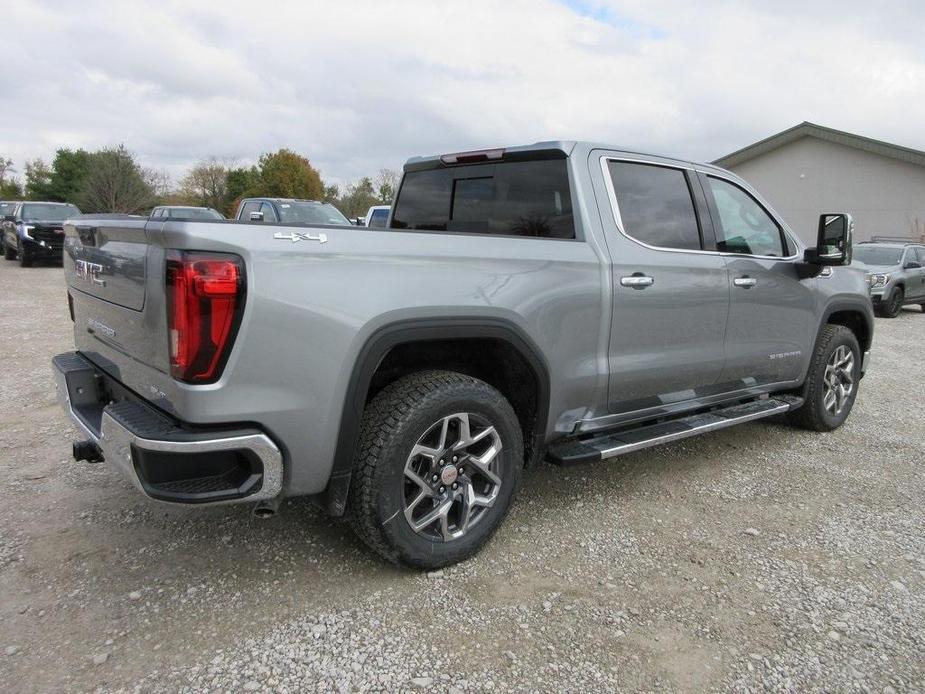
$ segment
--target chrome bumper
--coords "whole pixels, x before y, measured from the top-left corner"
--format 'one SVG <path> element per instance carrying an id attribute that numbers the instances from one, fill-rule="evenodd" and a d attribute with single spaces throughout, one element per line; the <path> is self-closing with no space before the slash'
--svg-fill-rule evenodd
<path id="1" fill-rule="evenodd" d="M 105 460 L 117 466 L 137 489 L 150 498 L 155 498 L 144 487 L 136 469 L 132 455 L 133 447 L 138 450 L 165 453 L 188 454 L 206 454 L 219 451 L 246 450 L 253 454 L 262 464 L 262 482 L 259 489 L 240 498 L 195 503 L 216 504 L 255 502 L 275 498 L 281 493 L 283 480 L 283 462 L 280 450 L 267 435 L 261 433 L 185 441 L 165 440 L 140 436 L 118 421 L 104 408 L 100 421 L 99 432 L 95 431 L 83 421 L 72 405 L 66 374 L 55 362 L 55 379 L 58 401 L 75 426 L 102 451 Z M 161 499 L 157 500 L 169 503 L 181 503 Z"/>

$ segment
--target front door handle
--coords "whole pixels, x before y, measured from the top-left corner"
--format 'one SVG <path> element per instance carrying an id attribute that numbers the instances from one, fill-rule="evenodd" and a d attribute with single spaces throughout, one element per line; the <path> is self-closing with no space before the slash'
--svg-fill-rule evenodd
<path id="1" fill-rule="evenodd" d="M 629 276 L 621 277 L 620 284 L 625 287 L 629 287 L 635 289 L 643 289 L 654 284 L 654 278 L 640 274 L 636 274 Z"/>
<path id="2" fill-rule="evenodd" d="M 742 277 L 736 278 L 733 280 L 733 284 L 738 287 L 749 288 L 753 287 L 757 285 L 757 279 L 748 277 L 747 275 Z"/>

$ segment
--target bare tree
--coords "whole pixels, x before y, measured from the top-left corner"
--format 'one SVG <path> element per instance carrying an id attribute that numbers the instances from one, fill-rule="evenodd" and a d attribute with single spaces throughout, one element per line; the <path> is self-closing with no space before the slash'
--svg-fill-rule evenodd
<path id="1" fill-rule="evenodd" d="M 185 175 L 181 182 L 181 194 L 200 205 L 220 210 L 224 207 L 227 195 L 227 179 L 229 170 L 233 167 L 233 162 L 220 161 L 214 156 L 198 163 Z"/>
<path id="2" fill-rule="evenodd" d="M 14 160 L 0 156 L 0 186 L 7 182 L 6 177 L 15 173 L 15 169 L 13 167 Z"/>
<path id="3" fill-rule="evenodd" d="M 375 191 L 381 204 L 391 204 L 396 194 L 401 177 L 401 173 L 392 169 L 384 168 L 379 171 L 375 181 Z"/>

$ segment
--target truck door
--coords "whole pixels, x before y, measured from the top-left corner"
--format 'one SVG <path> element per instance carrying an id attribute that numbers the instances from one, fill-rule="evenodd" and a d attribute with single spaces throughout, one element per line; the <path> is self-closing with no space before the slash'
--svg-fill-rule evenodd
<path id="1" fill-rule="evenodd" d="M 793 382 L 801 378 L 814 346 L 818 320 L 815 308 L 814 284 L 826 277 L 802 279 L 797 275 L 797 265 L 802 259 L 795 244 L 789 240 L 780 223 L 740 182 L 713 173 L 701 174 L 701 179 L 713 220 L 717 249 L 722 253 L 729 271 L 730 308 L 726 331 L 726 363 L 720 381 L 732 387 L 737 383 L 753 386 Z"/>
<path id="2" fill-rule="evenodd" d="M 907 249 L 905 259 L 903 263 L 908 280 L 907 283 L 907 299 L 925 300 L 925 247 L 911 247 Z M 917 263 L 918 267 L 914 267 Z"/>
<path id="3" fill-rule="evenodd" d="M 609 201 L 601 204 L 605 236 L 612 260 L 613 305 L 609 355 L 609 409 L 614 414 L 629 414 L 651 409 L 678 408 L 712 392 L 724 366 L 724 338 L 729 302 L 729 284 L 724 259 L 714 250 L 708 216 L 697 175 L 692 169 L 672 163 L 633 160 L 603 155 L 599 160 Z"/>

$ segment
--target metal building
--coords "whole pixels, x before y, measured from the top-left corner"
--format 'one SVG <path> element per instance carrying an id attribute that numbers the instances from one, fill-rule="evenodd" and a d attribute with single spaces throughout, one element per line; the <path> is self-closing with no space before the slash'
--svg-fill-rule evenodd
<path id="1" fill-rule="evenodd" d="M 759 191 L 807 243 L 814 243 L 818 216 L 825 212 L 848 211 L 855 217 L 855 241 L 869 240 L 872 236 L 900 236 L 925 241 L 925 152 L 804 122 L 796 126 L 720 158 L 713 163 L 744 177 Z"/>

